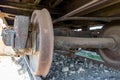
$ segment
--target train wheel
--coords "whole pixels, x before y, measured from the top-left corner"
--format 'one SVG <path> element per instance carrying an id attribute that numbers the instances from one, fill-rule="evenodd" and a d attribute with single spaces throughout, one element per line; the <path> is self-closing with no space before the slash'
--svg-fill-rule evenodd
<path id="1" fill-rule="evenodd" d="M 113 48 L 109 49 L 99 49 L 99 52 L 101 56 L 104 60 L 104 61 L 113 67 L 117 68 L 116 67 L 118 68 L 120 65 L 120 24 L 115 22 L 114 23 L 110 23 L 110 24 L 104 26 L 102 34 L 103 37 L 111 37 L 115 40 L 116 44 L 117 45 Z"/>
<path id="2" fill-rule="evenodd" d="M 43 10 L 35 10 L 32 15 L 31 19 L 32 29 L 32 44 L 33 54 L 29 56 L 30 66 L 35 74 L 35 75 L 40 76 L 46 77 L 46 76 L 48 73 L 51 65 L 53 53 L 54 42 L 53 27 L 51 18 L 49 12 L 45 9 L 41 9 Z"/>

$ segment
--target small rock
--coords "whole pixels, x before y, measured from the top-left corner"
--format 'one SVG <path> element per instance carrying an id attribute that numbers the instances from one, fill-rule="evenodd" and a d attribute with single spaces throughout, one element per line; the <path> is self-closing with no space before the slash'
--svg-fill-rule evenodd
<path id="1" fill-rule="evenodd" d="M 87 62 L 87 59 L 85 57 L 84 62 L 85 67 L 88 67 L 89 66 Z"/>
<path id="2" fill-rule="evenodd" d="M 74 65 L 72 64 L 70 64 L 70 67 L 74 67 Z"/>
<path id="3" fill-rule="evenodd" d="M 77 72 L 80 73 L 85 71 L 81 66 Z"/>
<path id="4" fill-rule="evenodd" d="M 58 62 L 61 64 L 63 64 L 63 61 Z"/>
<path id="5" fill-rule="evenodd" d="M 94 66 L 92 60 L 89 64 L 89 68 L 92 68 Z"/>
<path id="6" fill-rule="evenodd" d="M 98 75 L 98 73 L 94 73 L 97 75 Z"/>
<path id="7" fill-rule="evenodd" d="M 69 68 L 67 67 L 65 67 L 61 70 L 64 72 L 70 71 L 69 70 Z"/>
<path id="8" fill-rule="evenodd" d="M 98 77 L 95 79 L 99 80 L 102 78 Z"/>
<path id="9" fill-rule="evenodd" d="M 55 77 L 53 77 L 52 80 L 55 80 Z"/>
<path id="10" fill-rule="evenodd" d="M 77 72 L 74 71 L 70 71 L 71 74 L 75 74 Z"/>
<path id="11" fill-rule="evenodd" d="M 110 71 L 106 70 L 104 70 L 105 73 L 106 71 L 106 73 Z"/>
<path id="12" fill-rule="evenodd" d="M 109 79 L 104 79 L 107 80 Z"/>
<path id="13" fill-rule="evenodd" d="M 66 72 L 65 71 L 64 76 L 67 76 L 69 74 Z"/>
<path id="14" fill-rule="evenodd" d="M 100 67 L 103 68 L 103 64 L 100 64 Z"/>
<path id="15" fill-rule="evenodd" d="M 57 65 L 60 63 L 56 62 L 56 66 Z"/>

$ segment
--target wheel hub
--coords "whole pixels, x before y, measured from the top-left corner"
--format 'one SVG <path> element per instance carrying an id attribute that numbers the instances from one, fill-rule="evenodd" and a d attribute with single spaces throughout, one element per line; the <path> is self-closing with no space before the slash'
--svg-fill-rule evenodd
<path id="1" fill-rule="evenodd" d="M 105 28 L 102 34 L 103 37 L 111 37 L 115 40 L 116 44 L 116 46 L 108 49 L 107 48 L 105 49 L 99 49 L 99 52 L 101 56 L 105 61 L 111 65 L 111 66 L 116 67 L 120 66 L 120 25 L 118 24 L 119 25 L 115 24 L 113 25 L 109 25 L 109 27 L 107 26 L 105 26 Z"/>

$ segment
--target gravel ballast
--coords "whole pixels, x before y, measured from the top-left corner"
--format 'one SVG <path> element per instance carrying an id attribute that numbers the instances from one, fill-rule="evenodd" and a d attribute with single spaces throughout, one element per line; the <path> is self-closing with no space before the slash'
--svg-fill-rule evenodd
<path id="1" fill-rule="evenodd" d="M 118 70 L 117 70 L 110 68 L 107 67 L 102 64 L 95 64 L 91 61 L 87 60 L 89 59 L 83 58 L 72 58 L 65 56 L 55 53 L 54 56 L 53 62 L 52 65 L 50 72 L 47 77 L 46 79 L 49 80 L 120 80 L 120 71 Z"/>
<path id="2" fill-rule="evenodd" d="M 72 58 L 65 56 L 64 56 L 60 54 L 54 53 L 53 61 L 52 66 L 48 75 L 45 80 L 120 80 L 120 71 L 118 70 L 117 70 L 110 68 L 107 67 L 102 64 L 96 64 L 92 62 L 94 61 L 91 61 L 85 58 Z M 3 57 L 1 57 L 0 62 L 0 69 L 1 69 L 0 73 L 1 75 L 0 80 L 8 80 L 9 77 L 9 80 L 33 80 L 33 79 L 27 67 L 26 63 L 25 63 L 23 58 L 12 58 L 8 57 L 3 59 Z M 5 70 L 7 71 L 2 71 Z M 12 67 L 9 67 L 10 66 Z M 14 74 L 11 74 L 12 73 Z"/>

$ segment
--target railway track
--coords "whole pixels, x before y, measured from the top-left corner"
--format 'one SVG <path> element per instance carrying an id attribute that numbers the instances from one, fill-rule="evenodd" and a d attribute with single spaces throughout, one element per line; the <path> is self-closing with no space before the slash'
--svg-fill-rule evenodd
<path id="1" fill-rule="evenodd" d="M 29 64 L 29 61 L 27 56 L 23 56 L 25 57 L 23 58 L 25 63 L 27 66 L 28 71 L 31 78 L 31 80 L 44 80 L 39 76 L 35 76 L 34 73 Z"/>

